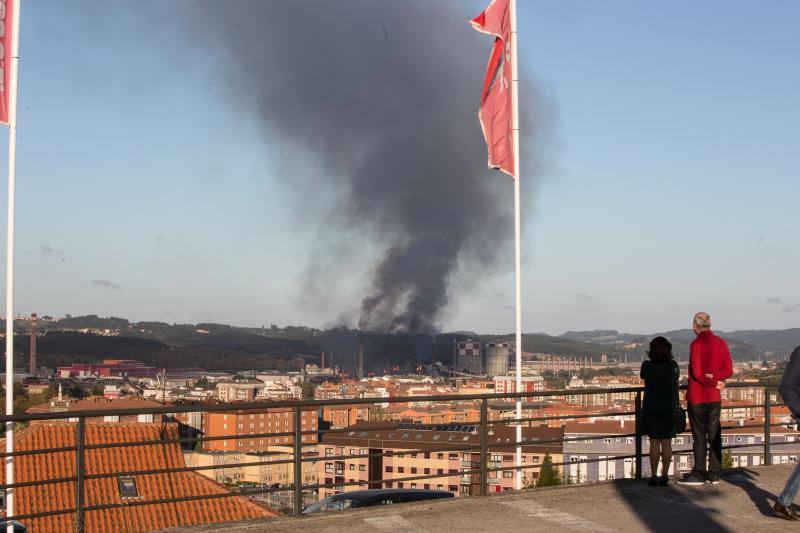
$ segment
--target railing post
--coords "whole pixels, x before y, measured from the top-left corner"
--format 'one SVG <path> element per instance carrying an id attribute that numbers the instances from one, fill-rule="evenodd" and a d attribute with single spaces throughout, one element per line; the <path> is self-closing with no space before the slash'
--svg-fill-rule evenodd
<path id="1" fill-rule="evenodd" d="M 293 516 L 301 516 L 303 504 L 302 499 L 302 443 L 302 409 L 299 403 L 295 406 L 294 419 L 294 474 L 293 495 L 294 493 L 293 512 Z"/>
<path id="2" fill-rule="evenodd" d="M 76 470 L 75 503 L 75 529 L 77 533 L 84 533 L 85 527 L 85 515 L 84 511 L 85 505 L 85 489 L 84 485 L 85 479 L 85 417 L 78 417 L 78 421 L 76 427 L 76 455 L 75 466 Z"/>
<path id="3" fill-rule="evenodd" d="M 641 480 L 642 478 L 642 452 L 641 433 L 640 429 L 642 405 L 641 391 L 637 391 L 635 401 L 635 474 L 635 478 Z"/>
<path id="4" fill-rule="evenodd" d="M 487 432 L 488 404 L 486 397 L 481 400 L 480 417 L 480 496 L 486 496 L 488 492 L 487 449 L 488 451 Z"/>
<path id="5" fill-rule="evenodd" d="M 769 391 L 765 385 L 764 390 L 765 395 L 764 402 L 764 464 L 768 466 L 772 464 L 771 451 L 771 405 Z"/>

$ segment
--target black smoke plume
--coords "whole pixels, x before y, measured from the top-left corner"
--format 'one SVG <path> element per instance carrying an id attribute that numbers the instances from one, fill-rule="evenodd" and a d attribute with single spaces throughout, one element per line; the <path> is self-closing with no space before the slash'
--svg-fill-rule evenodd
<path id="1" fill-rule="evenodd" d="M 195 42 L 216 57 L 233 100 L 248 113 L 257 115 L 268 143 L 282 143 L 287 167 L 298 158 L 313 161 L 322 171 L 314 178 L 336 186 L 343 199 L 334 207 L 338 220 L 322 233 L 326 245 L 361 231 L 384 249 L 361 304 L 360 329 L 387 332 L 422 332 L 435 330 L 451 296 L 449 290 L 452 274 L 461 267 L 476 280 L 496 267 L 499 260 L 506 269 L 512 266 L 513 199 L 510 177 L 486 169 L 486 150 L 477 117 L 480 89 L 492 39 L 471 29 L 466 22 L 472 16 L 464 2 L 415 0 L 218 0 L 180 4 Z M 297 176 L 286 175 L 282 179 L 303 180 Z"/>

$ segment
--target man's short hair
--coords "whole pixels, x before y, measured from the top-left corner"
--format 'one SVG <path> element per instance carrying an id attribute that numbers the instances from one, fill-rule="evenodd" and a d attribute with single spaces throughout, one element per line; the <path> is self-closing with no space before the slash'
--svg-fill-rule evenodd
<path id="1" fill-rule="evenodd" d="M 700 330 L 707 330 L 711 328 L 711 323 L 709 314 L 704 312 L 699 312 L 694 315 L 693 323 L 696 328 Z"/>

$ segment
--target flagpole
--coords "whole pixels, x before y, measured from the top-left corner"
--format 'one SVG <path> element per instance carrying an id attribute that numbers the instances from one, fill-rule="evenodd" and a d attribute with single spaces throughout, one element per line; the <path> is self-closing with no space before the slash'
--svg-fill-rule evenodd
<path id="1" fill-rule="evenodd" d="M 13 398 L 14 310 L 14 258 L 15 208 L 17 103 L 17 89 L 19 54 L 19 36 L 20 0 L 9 0 L 12 6 L 11 67 L 10 73 L 8 121 L 9 131 L 7 219 L 6 333 L 6 392 L 5 397 L 6 415 L 13 415 Z M 6 421 L 6 453 L 14 453 L 14 422 Z M 14 516 L 14 488 L 7 488 L 5 494 L 6 516 Z M 14 456 L 6 455 L 6 485 L 14 483 Z M 14 525 L 9 521 L 7 525 L 7 533 L 13 533 Z"/>
<path id="2" fill-rule="evenodd" d="M 513 136 L 512 141 L 514 161 L 514 215 L 515 237 L 515 322 L 516 390 L 519 394 L 522 390 L 522 339 L 521 276 L 521 231 L 520 208 L 520 175 L 519 124 L 518 78 L 517 16 L 516 9 L 516 0 L 510 0 L 511 58 L 512 82 L 512 126 Z M 522 449 L 520 443 L 522 439 L 522 423 L 516 422 L 516 443 L 515 464 L 516 468 L 515 483 L 515 490 L 522 490 Z M 516 420 L 522 419 L 522 397 L 516 397 Z"/>

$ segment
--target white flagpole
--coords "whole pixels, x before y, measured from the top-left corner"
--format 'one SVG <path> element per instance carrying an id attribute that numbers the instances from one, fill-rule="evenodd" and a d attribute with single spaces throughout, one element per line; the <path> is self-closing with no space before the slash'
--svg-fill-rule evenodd
<path id="1" fill-rule="evenodd" d="M 12 5 L 12 40 L 10 73 L 9 94 L 9 114 L 8 119 L 9 135 L 8 172 L 7 243 L 6 325 L 6 415 L 13 415 L 13 369 L 14 339 L 14 259 L 15 211 L 16 151 L 17 107 L 17 83 L 18 79 L 20 0 L 8 0 Z M 14 453 L 13 422 L 7 421 L 6 426 L 6 453 Z M 5 493 L 6 505 L 6 516 L 14 516 L 14 488 L 8 488 Z M 5 464 L 6 470 L 6 484 L 14 483 L 14 456 L 6 456 Z M 7 525 L 7 533 L 13 533 L 13 524 L 9 521 Z"/>
<path id="2" fill-rule="evenodd" d="M 521 368 L 522 364 L 522 310 L 521 287 L 521 232 L 520 209 L 520 175 L 519 120 L 518 82 L 518 61 L 516 0 L 510 0 L 511 53 L 512 63 L 512 115 L 514 167 L 515 171 L 514 185 L 515 263 L 515 342 L 516 364 L 516 390 L 519 394 L 522 390 Z M 516 448 L 515 461 L 516 470 L 515 483 L 515 490 L 522 490 L 522 447 L 518 444 Z M 522 417 L 522 399 L 518 397 L 516 403 L 516 417 L 519 421 Z M 517 421 L 516 430 L 516 442 L 522 442 L 522 424 Z"/>

